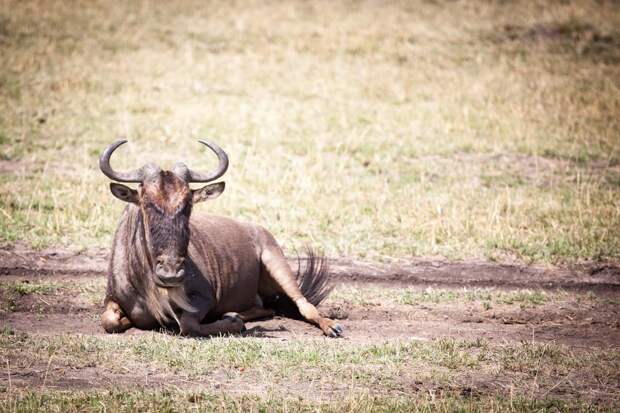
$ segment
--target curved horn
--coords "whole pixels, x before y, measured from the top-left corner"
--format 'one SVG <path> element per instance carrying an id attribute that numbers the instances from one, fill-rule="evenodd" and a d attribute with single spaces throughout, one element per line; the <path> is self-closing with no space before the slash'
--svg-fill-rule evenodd
<path id="1" fill-rule="evenodd" d="M 226 171 L 228 167 L 229 163 L 228 157 L 224 150 L 214 143 L 210 142 L 206 140 L 199 140 L 199 142 L 205 145 L 211 149 L 218 156 L 219 164 L 216 170 L 208 174 L 205 174 L 189 170 L 189 178 L 188 183 L 193 182 L 207 182 L 215 180 L 222 176 Z"/>
<path id="2" fill-rule="evenodd" d="M 99 161 L 99 166 L 102 172 L 110 179 L 120 182 L 142 182 L 144 177 L 143 168 L 142 168 L 127 172 L 118 172 L 113 170 L 110 165 L 110 158 L 113 152 L 120 146 L 128 141 L 124 139 L 121 139 L 107 147 L 102 154 Z"/>

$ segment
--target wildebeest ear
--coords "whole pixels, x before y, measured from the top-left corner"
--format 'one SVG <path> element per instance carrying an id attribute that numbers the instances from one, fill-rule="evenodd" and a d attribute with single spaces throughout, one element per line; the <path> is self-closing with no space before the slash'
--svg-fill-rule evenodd
<path id="1" fill-rule="evenodd" d="M 117 198 L 123 201 L 138 204 L 138 195 L 137 191 L 126 186 L 121 184 L 115 183 L 110 183 L 110 189 L 113 195 Z"/>
<path id="2" fill-rule="evenodd" d="M 217 183 L 211 184 L 201 188 L 193 190 L 193 203 L 198 203 L 210 199 L 215 199 L 224 191 L 225 187 L 225 182 L 219 182 Z"/>

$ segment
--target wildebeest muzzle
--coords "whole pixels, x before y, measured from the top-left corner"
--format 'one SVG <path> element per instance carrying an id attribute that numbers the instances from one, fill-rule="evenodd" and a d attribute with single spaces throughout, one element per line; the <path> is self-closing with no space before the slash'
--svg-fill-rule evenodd
<path id="1" fill-rule="evenodd" d="M 185 277 L 184 260 L 182 257 L 172 256 L 161 256 L 157 258 L 157 263 L 155 268 L 156 282 L 160 287 L 174 287 L 179 285 L 184 281 Z"/>

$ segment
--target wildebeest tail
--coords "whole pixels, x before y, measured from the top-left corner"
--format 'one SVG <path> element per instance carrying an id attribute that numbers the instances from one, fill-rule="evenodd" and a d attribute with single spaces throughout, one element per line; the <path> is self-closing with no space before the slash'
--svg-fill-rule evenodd
<path id="1" fill-rule="evenodd" d="M 305 247 L 305 258 L 297 254 L 298 267 L 296 275 L 297 283 L 304 297 L 313 305 L 317 306 L 327 297 L 334 287 L 330 280 L 329 269 L 326 258 L 309 247 Z M 276 313 L 291 318 L 302 318 L 294 302 L 287 296 L 282 294 L 270 299 L 265 299 L 264 306 L 273 309 Z"/>

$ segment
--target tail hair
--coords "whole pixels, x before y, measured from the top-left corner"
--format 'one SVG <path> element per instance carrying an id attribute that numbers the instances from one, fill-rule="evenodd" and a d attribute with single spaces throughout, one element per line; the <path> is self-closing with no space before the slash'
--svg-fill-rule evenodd
<path id="1" fill-rule="evenodd" d="M 305 246 L 305 257 L 303 258 L 297 253 L 298 268 L 296 275 L 297 283 L 303 296 L 316 307 L 333 291 L 334 286 L 330 279 L 329 268 L 327 261 L 324 255 L 317 252 L 310 247 Z M 266 307 L 272 308 L 276 313 L 290 318 L 301 319 L 303 318 L 294 302 L 288 296 L 281 294 L 271 301 L 265 302 Z"/>

